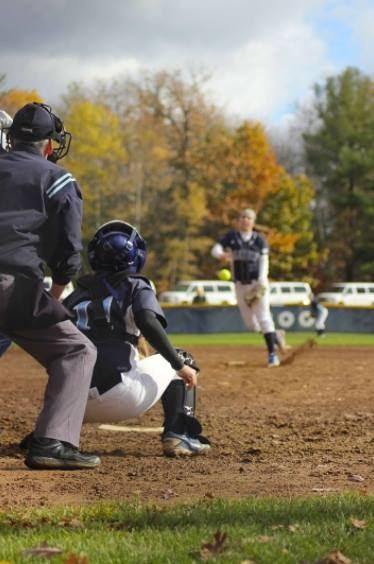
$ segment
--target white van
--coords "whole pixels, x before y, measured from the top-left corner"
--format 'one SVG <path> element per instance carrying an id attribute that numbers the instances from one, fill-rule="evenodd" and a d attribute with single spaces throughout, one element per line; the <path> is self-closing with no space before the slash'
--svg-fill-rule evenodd
<path id="1" fill-rule="evenodd" d="M 324 292 L 319 293 L 317 297 L 319 301 L 332 304 L 351 306 L 374 306 L 374 283 L 366 282 L 346 282 L 344 283 L 335 283 Z"/>
<path id="2" fill-rule="evenodd" d="M 310 285 L 308 283 L 295 281 L 291 282 L 286 281 L 284 282 L 269 282 L 270 305 L 309 305 L 312 292 Z"/>
<path id="3" fill-rule="evenodd" d="M 173 304 L 192 304 L 194 299 L 199 291 L 198 288 L 202 288 L 206 298 L 206 303 L 212 305 L 236 305 L 237 303 L 234 283 L 230 281 L 210 280 L 185 280 L 180 282 L 170 291 L 166 291 L 159 294 L 159 301 L 161 302 Z"/>

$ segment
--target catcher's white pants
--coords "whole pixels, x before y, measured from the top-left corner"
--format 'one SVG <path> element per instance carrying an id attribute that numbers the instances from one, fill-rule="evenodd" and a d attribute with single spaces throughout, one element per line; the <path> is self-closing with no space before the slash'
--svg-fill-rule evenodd
<path id="1" fill-rule="evenodd" d="M 264 295 L 259 298 L 249 307 L 244 298 L 244 297 L 252 285 L 256 284 L 256 281 L 249 284 L 242 284 L 236 281 L 235 285 L 236 295 L 239 309 L 244 323 L 249 330 L 258 332 L 259 328 L 263 334 L 275 331 L 275 328 L 270 308 L 269 293 L 269 289 L 267 288 Z"/>
<path id="2" fill-rule="evenodd" d="M 135 357 L 131 371 L 121 374 L 122 381 L 100 396 L 95 388 L 90 389 L 85 413 L 84 422 L 91 422 L 112 423 L 140 416 L 150 409 L 161 397 L 172 380 L 180 378 L 176 372 L 166 360 L 159 353 L 142 359 Z"/>

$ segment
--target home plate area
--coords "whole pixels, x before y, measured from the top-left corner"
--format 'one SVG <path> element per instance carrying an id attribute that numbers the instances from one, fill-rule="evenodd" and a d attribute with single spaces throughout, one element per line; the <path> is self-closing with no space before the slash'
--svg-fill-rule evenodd
<path id="1" fill-rule="evenodd" d="M 88 424 L 82 430 L 81 447 L 83 451 L 98 453 L 102 462 L 98 469 L 79 471 L 33 471 L 26 468 L 18 443 L 25 434 L 31 431 L 40 408 L 47 376 L 37 363 L 14 345 L 0 361 L 0 383 L 2 391 L 0 402 L 0 482 L 3 509 L 126 500 L 167 503 L 217 497 L 324 495 L 328 493 L 350 491 L 366 494 L 374 492 L 373 409 L 374 385 L 372 370 L 374 363 L 374 348 L 367 346 L 344 347 L 322 346 L 318 344 L 306 345 L 291 361 L 273 369 L 267 368 L 264 348 L 249 346 L 189 346 L 201 369 L 197 398 L 197 414 L 203 425 L 203 434 L 211 440 L 212 448 L 208 455 L 186 459 L 176 459 L 163 456 L 160 437 L 163 423 L 162 407 L 159 403 L 140 419 L 104 425 Z"/>

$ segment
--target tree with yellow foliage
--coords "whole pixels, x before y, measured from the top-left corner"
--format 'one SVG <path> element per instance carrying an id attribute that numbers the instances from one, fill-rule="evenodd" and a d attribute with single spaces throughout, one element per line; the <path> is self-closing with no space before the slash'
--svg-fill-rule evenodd
<path id="1" fill-rule="evenodd" d="M 149 256 L 147 266 L 157 280 L 160 288 L 165 284 L 171 285 L 182 276 L 195 277 L 199 269 L 197 251 L 204 241 L 207 249 L 210 241 L 200 233 L 207 213 L 206 202 L 207 189 L 200 171 L 200 159 L 205 150 L 208 135 L 212 125 L 216 120 L 214 108 L 207 103 L 202 93 L 203 77 L 192 77 L 188 83 L 182 77 L 181 73 L 160 72 L 153 75 L 145 74 L 139 82 L 126 81 L 122 86 L 122 94 L 117 83 L 114 88 L 108 87 L 104 94 L 105 98 L 119 113 L 129 159 L 125 174 L 129 192 L 134 194 L 133 205 L 128 208 L 128 219 L 135 216 L 135 221 L 149 243 Z"/>
<path id="2" fill-rule="evenodd" d="M 22 107 L 27 104 L 33 102 L 43 102 L 43 100 L 36 90 L 26 90 L 11 89 L 4 91 L 0 91 L 0 108 L 4 110 L 12 116 Z"/>
<path id="3" fill-rule="evenodd" d="M 93 232 L 105 221 L 122 215 L 126 194 L 123 188 L 122 171 L 127 161 L 127 154 L 124 146 L 118 117 L 104 104 L 95 103 L 81 97 L 73 96 L 70 100 L 66 99 L 67 110 L 64 116 L 65 127 L 72 132 L 72 145 L 65 164 L 76 177 L 83 191 L 84 205 L 83 236 L 86 241 L 91 237 Z"/>

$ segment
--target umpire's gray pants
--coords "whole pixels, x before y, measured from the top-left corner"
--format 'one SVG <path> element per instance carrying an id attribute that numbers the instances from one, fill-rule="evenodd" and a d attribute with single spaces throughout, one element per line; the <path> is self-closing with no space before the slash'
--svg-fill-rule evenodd
<path id="1" fill-rule="evenodd" d="M 49 376 L 46 388 L 42 410 L 37 420 L 34 433 L 36 437 L 46 437 L 65 441 L 79 447 L 80 434 L 93 370 L 96 360 L 96 347 L 75 326 L 71 321 L 64 321 L 44 329 L 15 331 L 7 334 L 15 342 L 44 366 Z"/>

